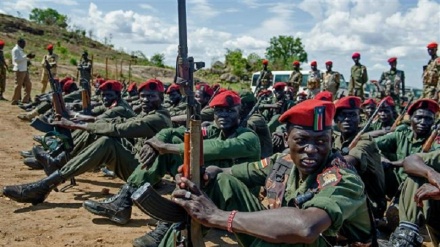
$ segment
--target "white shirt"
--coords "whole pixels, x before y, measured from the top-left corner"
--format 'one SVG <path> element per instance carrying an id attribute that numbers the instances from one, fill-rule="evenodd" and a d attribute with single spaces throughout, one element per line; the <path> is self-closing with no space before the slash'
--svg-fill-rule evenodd
<path id="1" fill-rule="evenodd" d="M 27 71 L 27 60 L 28 62 L 27 55 L 23 50 L 22 48 L 17 45 L 15 45 L 15 46 L 12 50 L 13 71 L 18 71 L 22 72 Z"/>

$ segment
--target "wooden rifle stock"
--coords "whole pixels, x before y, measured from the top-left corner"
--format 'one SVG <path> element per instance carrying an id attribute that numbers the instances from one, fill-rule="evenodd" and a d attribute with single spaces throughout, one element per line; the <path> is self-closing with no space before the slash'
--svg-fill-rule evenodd
<path id="1" fill-rule="evenodd" d="M 348 148 L 350 150 L 356 146 L 361 137 L 369 128 L 371 124 L 377 115 L 379 111 L 379 110 L 384 103 L 386 101 L 382 101 L 377 107 L 373 114 L 370 117 L 365 125 L 362 129 L 363 130 L 359 131 L 355 137 L 349 145 Z"/>
<path id="2" fill-rule="evenodd" d="M 184 177 L 189 178 L 190 176 L 190 132 L 188 131 L 187 130 L 184 134 L 184 151 L 183 170 L 183 175 Z"/>
<path id="3" fill-rule="evenodd" d="M 390 129 L 390 131 L 395 131 L 395 130 L 397 127 L 402 121 L 409 107 L 409 106 L 412 102 L 414 98 L 414 96 L 413 96 L 409 99 L 408 103 L 401 112 L 393 124 Z"/>
<path id="4" fill-rule="evenodd" d="M 433 131 L 432 130 L 431 134 L 428 139 L 427 139 L 422 147 L 422 152 L 426 153 L 429 152 L 430 152 L 432 145 L 436 138 L 438 134 L 438 132 L 440 125 L 440 120 L 438 120 L 435 125 Z"/>

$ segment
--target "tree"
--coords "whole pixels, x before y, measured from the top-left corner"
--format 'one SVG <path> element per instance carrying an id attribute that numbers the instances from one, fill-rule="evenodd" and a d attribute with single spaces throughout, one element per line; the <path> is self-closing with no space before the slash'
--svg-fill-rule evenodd
<path id="1" fill-rule="evenodd" d="M 259 71 L 261 68 L 261 63 L 262 59 L 259 55 L 255 53 L 252 53 L 248 55 L 247 59 L 248 67 L 248 71 Z"/>
<path id="2" fill-rule="evenodd" d="M 274 69 L 287 70 L 291 70 L 291 63 L 295 60 L 302 62 L 307 62 L 307 54 L 302 43 L 300 38 L 295 38 L 292 36 L 287 36 L 279 35 L 281 36 L 271 38 L 269 47 L 266 48 L 266 57 L 272 62 Z"/>
<path id="3" fill-rule="evenodd" d="M 68 26 L 67 22 L 68 20 L 67 16 L 59 13 L 55 10 L 51 8 L 44 9 L 34 8 L 31 12 L 29 18 L 30 20 L 40 24 L 51 25 L 55 25 L 60 27 L 65 28 Z"/>
<path id="4" fill-rule="evenodd" d="M 151 57 L 150 61 L 154 66 L 161 67 L 165 67 L 164 63 L 165 57 L 165 55 L 161 53 L 156 53 Z"/>
<path id="5" fill-rule="evenodd" d="M 226 49 L 225 62 L 226 67 L 230 67 L 232 69 L 231 73 L 235 75 L 241 77 L 246 73 L 247 61 L 243 56 L 243 52 L 239 49 L 232 50 L 230 49 Z"/>

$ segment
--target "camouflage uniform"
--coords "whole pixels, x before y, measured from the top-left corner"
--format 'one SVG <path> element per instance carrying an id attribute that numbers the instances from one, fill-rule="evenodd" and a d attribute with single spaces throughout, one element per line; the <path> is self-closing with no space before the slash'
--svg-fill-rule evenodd
<path id="1" fill-rule="evenodd" d="M 337 93 L 339 89 L 340 80 L 340 76 L 339 72 L 333 71 L 327 71 L 322 74 L 322 78 L 321 91 L 328 91 L 332 93 L 333 95 L 332 101 L 333 99 L 334 101 L 337 96 Z"/>
<path id="2" fill-rule="evenodd" d="M 298 92 L 300 87 L 302 83 L 302 75 L 298 68 L 298 70 L 296 70 L 294 69 L 290 75 L 288 82 L 288 85 L 292 87 L 293 87 L 295 94 Z M 292 96 L 295 97 L 296 97 L 296 95 Z"/>
<path id="3" fill-rule="evenodd" d="M 404 94 L 405 90 L 405 76 L 404 71 L 400 70 L 395 70 L 391 69 L 391 70 L 383 72 L 378 82 L 384 89 L 385 90 L 384 95 L 384 97 L 389 96 L 391 96 L 396 104 L 396 110 L 400 110 L 401 103 L 400 98 L 400 93 Z"/>
<path id="4" fill-rule="evenodd" d="M 435 97 L 435 92 L 440 90 L 440 58 L 438 57 L 433 58 L 435 59 L 431 59 L 426 67 L 424 67 L 423 76 L 423 93 L 422 98 L 431 98 L 431 99 Z"/>
<path id="5" fill-rule="evenodd" d="M 309 77 L 307 83 L 307 92 L 308 98 L 314 98 L 314 96 L 320 92 L 321 84 L 322 79 L 320 70 L 316 69 L 318 70 L 310 70 L 309 73 Z"/>
<path id="6" fill-rule="evenodd" d="M 364 90 L 363 86 L 368 82 L 368 78 L 367 69 L 365 66 L 360 64 L 356 66 L 356 64 L 351 67 L 351 74 L 348 91 L 349 91 L 349 95 L 357 96 L 361 98 L 362 99 L 364 99 Z"/>

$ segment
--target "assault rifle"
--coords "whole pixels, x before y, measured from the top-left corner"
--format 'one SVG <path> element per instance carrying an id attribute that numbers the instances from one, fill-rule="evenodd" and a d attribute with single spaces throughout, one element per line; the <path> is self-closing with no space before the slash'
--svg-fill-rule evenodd
<path id="1" fill-rule="evenodd" d="M 82 106 L 83 114 L 87 115 L 91 115 L 92 106 L 91 103 L 91 90 L 90 83 L 87 79 L 83 78 L 80 78 L 80 83 L 82 88 L 81 92 L 82 102 Z"/>
<path id="2" fill-rule="evenodd" d="M 245 117 L 241 120 L 240 125 L 241 127 L 245 127 L 247 126 L 247 122 L 250 118 L 259 108 L 259 106 L 262 100 L 262 97 L 260 97 L 256 103 L 246 116 L 247 117 Z"/>
<path id="3" fill-rule="evenodd" d="M 433 127 L 431 134 L 428 139 L 427 139 L 422 147 L 422 152 L 425 153 L 430 152 L 431 150 L 432 145 L 436 138 L 437 138 L 438 132 L 440 128 L 440 120 L 438 120 Z"/>
<path id="4" fill-rule="evenodd" d="M 408 109 L 414 98 L 414 96 L 412 96 L 409 100 L 407 104 L 401 111 L 399 115 L 395 121 L 394 122 L 390 129 L 390 131 L 394 131 L 401 122 L 403 119 Z"/>
<path id="5" fill-rule="evenodd" d="M 348 150 L 350 150 L 354 148 L 357 144 L 363 134 L 368 130 L 370 126 L 377 114 L 378 114 L 379 110 L 384 103 L 386 101 L 382 101 L 377 107 L 373 114 L 370 117 L 365 125 L 362 129 L 362 130 L 358 132 L 358 133 L 348 146 Z M 343 152 L 344 154 L 346 150 L 343 150 Z"/>
<path id="6" fill-rule="evenodd" d="M 204 62 L 194 62 L 193 58 L 188 56 L 186 14 L 186 0 L 178 0 L 179 39 L 179 42 L 175 83 L 180 86 L 180 90 L 187 100 L 187 130 L 184 135 L 184 154 L 183 175 L 187 178 L 191 179 L 197 186 L 200 186 L 200 169 L 203 162 L 203 153 L 202 149 L 203 145 L 201 130 L 201 125 L 200 106 L 195 99 L 193 75 L 193 72 L 204 67 Z M 203 238 L 200 224 L 189 217 L 184 209 L 173 202 L 158 195 L 151 186 L 150 184 L 145 184 L 132 195 L 133 201 L 141 210 L 154 218 L 169 222 L 185 222 L 188 234 L 188 238 L 181 240 L 188 246 L 204 246 Z"/>

